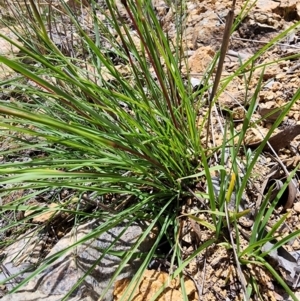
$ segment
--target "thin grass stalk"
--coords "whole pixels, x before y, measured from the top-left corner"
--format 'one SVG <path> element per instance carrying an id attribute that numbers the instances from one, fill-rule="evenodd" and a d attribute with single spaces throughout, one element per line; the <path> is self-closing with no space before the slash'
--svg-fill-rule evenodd
<path id="1" fill-rule="evenodd" d="M 167 101 L 168 108 L 171 115 L 172 120 L 177 130 L 179 128 L 177 120 L 173 112 L 173 107 L 172 107 L 170 98 L 163 80 L 161 76 L 161 74 L 158 70 L 159 62 L 155 61 L 155 56 L 153 56 L 149 49 L 149 45 L 145 42 L 144 38 L 140 30 L 139 26 L 137 26 L 136 20 L 131 11 L 131 10 L 128 5 L 127 0 L 123 0 L 121 1 L 125 8 L 135 28 L 138 33 L 141 40 L 150 60 L 160 84 L 162 90 L 166 101 Z M 141 17 L 141 21 L 145 28 L 145 20 L 144 18 L 140 16 Z M 137 7 L 139 8 L 139 4 L 138 0 L 136 2 Z M 147 30 L 145 33 L 147 34 Z"/>
<path id="2" fill-rule="evenodd" d="M 209 136 L 211 115 L 213 103 L 213 100 L 216 94 L 220 81 L 223 69 L 223 66 L 228 47 L 231 33 L 231 30 L 234 18 L 234 10 L 236 2 L 236 0 L 233 0 L 231 8 L 228 13 L 226 19 L 226 23 L 223 36 L 218 65 L 215 77 L 214 82 L 211 93 L 210 94 L 208 102 L 209 102 L 208 119 L 206 138 L 206 147 L 208 147 L 208 140 Z"/>

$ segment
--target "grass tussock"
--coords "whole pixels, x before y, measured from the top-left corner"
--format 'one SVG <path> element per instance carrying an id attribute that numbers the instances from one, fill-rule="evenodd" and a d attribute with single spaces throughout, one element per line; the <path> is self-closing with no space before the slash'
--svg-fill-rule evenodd
<path id="1" fill-rule="evenodd" d="M 276 120 L 262 143 L 255 151 L 245 150 L 243 143 L 246 131 L 253 126 L 252 117 L 256 109 L 256 100 L 261 88 L 264 66 L 256 66 L 256 59 L 290 32 L 296 25 L 281 33 L 240 66 L 233 74 L 221 80 L 222 66 L 231 33 L 251 8 L 247 2 L 238 17 L 230 11 L 222 46 L 202 80 L 199 90 L 194 91 L 189 75 L 181 73 L 184 64 L 183 25 L 180 21 L 185 12 L 184 3 L 173 5 L 176 10 L 176 39 L 170 40 L 165 34 L 151 4 L 140 0 L 123 0 L 120 5 L 108 0 L 102 6 L 93 1 L 71 8 L 62 0 L 58 6 L 39 4 L 31 0 L 21 4 L 9 3 L 9 8 L 15 15 L 15 24 L 10 26 L 20 40 L 16 41 L 0 35 L 21 51 L 15 59 L 0 55 L 0 62 L 16 71 L 16 77 L 1 82 L 4 92 L 9 85 L 14 85 L 16 96 L 10 101 L 0 101 L 0 124 L 3 135 L 1 139 L 15 145 L 2 151 L 4 162 L 0 167 L 1 196 L 4 197 L 22 189 L 28 193 L 2 206 L 2 216 L 16 210 L 32 210 L 39 214 L 44 210 L 27 202 L 32 196 L 52 191 L 53 201 L 63 189 L 73 195 L 54 210 L 72 213 L 74 225 L 95 218 L 104 220 L 103 224 L 87 238 L 96 237 L 124 220 L 149 222 L 148 227 L 133 249 L 125 255 L 111 282 L 112 283 L 133 254 L 143 258 L 143 263 L 133 280 L 138 279 L 153 257 L 157 256 L 157 247 L 164 235 L 171 247 L 171 263 L 177 262 L 177 267 L 171 277 L 182 275 L 186 266 L 197 256 L 214 244 L 223 244 L 233 251 L 245 300 L 257 293 L 257 282 L 246 283 L 241 265 L 258 264 L 269 270 L 290 295 L 296 300 L 291 290 L 280 276 L 265 260 L 266 254 L 260 251 L 261 246 L 273 238 L 263 232 L 267 219 L 273 212 L 274 206 L 268 207 L 268 194 L 254 223 L 254 229 L 247 248 L 241 249 L 239 235 L 227 238 L 233 229 L 238 233 L 238 219 L 249 212 L 238 212 L 239 205 L 252 175 L 252 171 L 270 136 L 299 97 L 299 90 Z M 219 95 L 234 78 L 240 76 L 250 77 L 256 68 L 263 70 L 254 95 L 245 99 L 246 111 L 241 130 L 237 132 L 232 119 L 228 118 L 223 125 L 224 138 L 220 146 L 212 146 L 212 129 L 211 120 Z M 206 214 L 205 222 L 192 213 L 183 212 L 200 225 L 211 230 L 210 238 L 200 243 L 190 256 L 184 257 L 180 243 L 182 222 L 188 218 L 182 215 L 182 207 L 191 197 L 197 203 L 201 212 Z M 161 230 L 151 250 L 147 255 L 137 252 L 137 248 L 155 226 Z M 9 224 L 2 231 L 29 223 L 31 216 Z M 246 152 L 246 172 L 241 176 L 241 159 Z M 235 210 L 228 210 L 231 197 L 235 197 Z M 43 263 L 34 275 L 51 264 L 49 259 Z M 220 180 L 217 194 L 214 180 L 216 176 Z M 280 224 L 276 224 L 271 233 L 275 233 Z M 284 244 L 283 240 L 277 243 L 275 249 Z M 25 160 L 12 160 L 25 155 Z M 81 207 L 84 201 L 91 206 Z M 92 210 L 97 204 L 99 211 Z"/>

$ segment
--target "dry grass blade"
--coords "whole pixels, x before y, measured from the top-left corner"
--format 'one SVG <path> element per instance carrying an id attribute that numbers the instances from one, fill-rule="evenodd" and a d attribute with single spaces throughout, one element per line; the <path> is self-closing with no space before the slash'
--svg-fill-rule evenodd
<path id="1" fill-rule="evenodd" d="M 236 264 L 238 275 L 241 282 L 244 298 L 245 301 L 249 301 L 250 300 L 248 295 L 247 292 L 247 283 L 244 275 L 242 271 L 241 267 L 237 253 L 236 247 L 234 241 L 232 234 L 232 230 L 230 226 L 229 214 L 228 213 L 227 204 L 226 202 L 224 203 L 225 207 L 226 221 L 230 238 L 231 243 L 234 256 Z"/>
<path id="2" fill-rule="evenodd" d="M 232 230 L 230 224 L 230 220 L 229 215 L 228 208 L 227 204 L 230 202 L 236 181 L 236 174 L 232 173 L 230 182 L 225 198 L 224 206 L 225 212 L 226 222 L 230 239 L 231 244 L 237 269 L 237 273 L 241 282 L 242 289 L 245 301 L 250 301 L 249 297 L 250 297 L 247 292 L 247 283 L 244 275 L 242 271 L 240 262 L 238 256 L 235 243 L 232 234 Z"/>
<path id="3" fill-rule="evenodd" d="M 224 62 L 229 43 L 231 32 L 231 30 L 234 18 L 234 10 L 236 2 L 237 1 L 233 0 L 231 9 L 230 10 L 227 15 L 226 19 L 226 23 L 224 33 L 221 47 L 219 60 L 215 78 L 212 90 L 210 94 L 209 101 L 208 123 L 207 127 L 206 142 L 206 146 L 208 146 L 208 141 L 210 125 L 211 114 L 213 103 L 213 99 L 215 95 L 220 82 Z"/>

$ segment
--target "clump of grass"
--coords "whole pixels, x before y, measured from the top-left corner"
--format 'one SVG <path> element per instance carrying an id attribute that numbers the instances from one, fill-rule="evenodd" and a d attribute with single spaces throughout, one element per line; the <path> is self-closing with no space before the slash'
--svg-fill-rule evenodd
<path id="1" fill-rule="evenodd" d="M 173 250 L 172 262 L 177 261 L 178 267 L 171 277 L 179 276 L 192 259 L 213 244 L 227 242 L 226 228 L 232 224 L 238 232 L 237 225 L 238 213 L 233 214 L 227 221 L 223 218 L 228 215 L 227 202 L 234 189 L 233 185 L 229 186 L 232 174 L 236 176 L 236 203 L 238 207 L 254 166 L 268 139 L 298 97 L 299 91 L 277 120 L 259 148 L 249 159 L 246 173 L 243 179 L 239 178 L 238 158 L 246 130 L 251 126 L 251 117 L 255 109 L 260 82 L 253 98 L 245 100 L 249 105 L 241 133 L 235 133 L 232 120 L 228 120 L 225 130 L 230 132 L 229 138 L 224 140 L 222 146 L 212 149 L 207 147 L 211 129 L 208 121 L 214 104 L 219 94 L 234 77 L 246 73 L 249 68 L 253 68 L 255 59 L 295 27 L 292 27 L 281 34 L 241 66 L 234 75 L 223 80 L 218 93 L 216 82 L 209 100 L 209 111 L 200 128 L 197 124 L 199 111 L 207 107 L 206 93 L 211 89 L 207 78 L 200 92 L 194 92 L 189 80 L 185 80 L 180 67 L 182 63 L 181 26 L 177 28 L 177 45 L 172 44 L 163 31 L 152 7 L 149 3 L 137 0 L 122 1 L 126 19 L 114 2 L 106 1 L 104 11 L 92 0 L 88 12 L 93 28 L 83 27 L 82 16 L 61 1 L 60 14 L 51 5 L 43 7 L 31 0 L 25 3 L 25 10 L 14 10 L 22 26 L 14 29 L 21 41 L 17 42 L 1 36 L 20 49 L 20 57 L 12 59 L 0 55 L 0 61 L 19 73 L 18 77 L 2 82 L 2 87 L 13 83 L 18 91 L 18 96 L 14 101 L 1 103 L 0 110 L 1 115 L 0 124 L 8 139 L 15 139 L 15 134 L 19 135 L 17 148 L 1 152 L 7 162 L 1 165 L 0 172 L 2 185 L 12 185 L 2 191 L 3 195 L 15 190 L 26 189 L 37 194 L 49 190 L 67 189 L 72 192 L 78 202 L 73 211 L 75 224 L 91 218 L 102 218 L 106 222 L 92 235 L 96 236 L 125 219 L 132 221 L 145 219 L 151 223 L 138 243 L 157 225 L 162 230 L 134 280 L 138 278 L 154 256 L 161 237 L 165 234 Z M 183 259 L 180 244 L 176 239 L 180 233 L 180 211 L 185 198 L 199 196 L 209 201 L 203 208 L 209 216 L 214 235 L 202 244 L 187 258 Z M 236 265 L 249 263 L 242 256 L 252 254 L 267 266 L 266 262 L 259 257 L 259 248 L 267 239 L 253 237 L 247 250 L 236 249 Z M 90 214 L 78 209 L 81 200 L 87 200 L 92 193 L 93 198 L 102 200 L 99 204 L 101 211 Z M 41 154 L 25 162 L 9 162 L 9 156 L 33 149 Z M 30 197 L 24 197 L 2 207 L 3 211 L 35 209 L 23 203 Z M 212 171 L 217 171 L 221 180 L 219 196 L 214 194 Z M 113 277 L 112 282 L 136 250 L 136 246 L 127 255 Z M 69 37 L 64 44 L 55 27 L 63 24 L 65 32 Z M 205 180 L 207 191 L 197 192 L 194 187 L 201 179 Z M 247 3 L 233 25 L 233 29 L 247 12 Z M 228 150 L 233 163 L 226 172 L 226 156 Z M 278 275 L 272 270 L 277 279 L 294 298 L 293 294 Z M 205 125 L 207 130 L 206 140 L 201 139 L 201 130 L 205 130 Z M 212 156 L 217 153 L 220 159 L 212 165 Z M 220 61 L 225 58 L 227 35 Z M 251 288 L 243 284 L 246 299 Z M 212 66 L 216 65 L 219 53 L 214 59 Z M 222 68 L 220 63 L 218 78 L 219 82 Z M 238 144 L 233 144 L 234 137 L 238 137 Z M 183 4 L 177 10 L 184 12 Z M 2 231 L 16 225 L 12 223 Z M 207 72 L 212 78 L 213 69 Z M 61 204 L 58 210 L 67 209 Z M 51 263 L 45 262 L 43 268 Z M 196 96 L 199 101 L 195 104 Z"/>

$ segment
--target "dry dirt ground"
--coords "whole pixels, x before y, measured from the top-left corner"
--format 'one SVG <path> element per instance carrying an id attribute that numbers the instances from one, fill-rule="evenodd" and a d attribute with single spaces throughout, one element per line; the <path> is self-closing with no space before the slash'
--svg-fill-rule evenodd
<path id="1" fill-rule="evenodd" d="M 213 135 L 211 141 L 212 146 L 219 146 L 224 141 L 220 123 L 225 124 L 226 112 L 231 111 L 237 130 L 241 129 L 248 101 L 255 92 L 259 80 L 262 75 L 262 86 L 257 98 L 257 108 L 253 118 L 257 125 L 247 132 L 244 143 L 246 147 L 256 148 L 263 139 L 263 135 L 272 126 L 282 108 L 291 100 L 300 85 L 300 61 L 297 55 L 300 50 L 300 28 L 298 27 L 256 59 L 255 66 L 265 65 L 263 76 L 261 67 L 254 70 L 251 78 L 242 76 L 235 77 L 218 99 L 216 104 L 217 110 L 213 111 L 212 120 Z M 300 2 L 296 0 L 284 1 L 259 0 L 251 8 L 247 15 L 233 33 L 224 65 L 223 77 L 233 74 L 243 62 L 263 48 L 270 40 L 300 20 Z M 225 18 L 231 6 L 231 1 L 186 1 L 187 13 L 185 19 L 184 42 L 190 74 L 194 79 L 201 79 L 217 50 L 219 50 L 225 25 Z M 241 285 L 232 251 L 223 246 L 215 245 L 196 257 L 185 271 L 189 300 L 242 300 Z M 285 176 L 300 163 L 299 145 L 300 133 L 300 99 L 295 104 L 276 131 L 274 136 L 269 142 L 275 153 L 268 147 L 264 152 L 254 170 L 252 187 L 245 195 L 247 208 L 255 208 L 260 206 L 259 195 L 265 193 L 265 188 L 271 180 L 284 182 Z M 299 217 L 300 209 L 298 172 L 294 178 L 295 188 L 288 186 L 287 193 L 281 201 L 281 206 L 270 219 L 268 227 L 280 219 L 285 212 L 290 212 L 279 233 L 282 238 L 300 228 Z M 287 300 L 287 296 L 271 274 L 261 267 L 249 265 L 243 269 L 246 281 L 250 281 L 252 275 L 256 275 L 260 297 L 256 295 L 252 300 Z M 212 233 L 190 220 L 184 219 L 182 224 L 186 234 L 181 237 L 183 250 L 187 257 L 197 246 L 206 241 Z M 174 6 L 159 0 L 154 0 L 153 4 L 164 30 L 171 39 L 175 38 L 175 19 Z M 153 291 L 166 280 L 164 272 L 146 271 L 140 293 L 134 300 L 150 300 Z M 284 264 L 279 265 L 278 257 L 273 264 L 291 288 L 297 293 L 298 282 L 297 273 L 292 277 Z M 170 284 L 168 291 L 160 300 L 182 300 L 179 286 L 175 281 Z M 251 231 L 251 216 L 240 223 L 242 248 L 248 245 L 247 236 Z M 291 252 L 300 250 L 300 239 L 295 239 L 285 244 L 285 251 Z M 197 208 L 197 200 L 189 200 L 181 211 L 186 212 L 195 205 Z M 126 284 L 126 280 L 118 284 L 115 293 L 115 301 L 119 298 L 120 292 Z M 235 15 L 239 14 L 245 1 L 237 1 Z M 120 12 L 126 16 L 126 12 L 120 7 Z M 187 70 L 183 63 L 183 74 Z M 276 60 L 277 64 L 269 64 Z M 276 113 L 271 112 L 278 107 Z"/>
<path id="2" fill-rule="evenodd" d="M 300 85 L 299 58 L 281 59 L 299 53 L 300 45 L 300 32 L 299 27 L 266 52 L 258 57 L 255 66 L 266 64 L 262 79 L 262 88 L 257 98 L 257 109 L 252 120 L 261 120 L 256 127 L 248 131 L 245 138 L 245 146 L 258 146 L 264 133 L 271 127 L 278 115 L 269 113 L 275 108 L 281 108 L 290 101 Z M 295 1 L 267 1 L 258 1 L 250 10 L 247 16 L 232 35 L 226 60 L 223 76 L 230 75 L 247 59 L 265 46 L 270 40 L 296 22 L 300 20 L 300 4 Z M 211 60 L 214 54 L 219 48 L 224 28 L 225 17 L 232 1 L 201 1 L 199 2 L 188 2 L 188 12 L 185 39 L 190 56 L 188 60 L 191 75 L 200 79 Z M 187 270 L 196 280 L 198 285 L 199 300 L 241 300 L 240 285 L 232 254 L 225 247 L 214 246 L 192 263 Z M 296 167 L 299 161 L 299 100 L 293 107 L 273 137 L 269 141 L 275 152 L 265 149 L 265 156 L 256 166 L 254 172 L 257 176 L 253 180 L 254 189 L 246 196 L 249 207 L 254 206 L 259 207 L 259 192 L 264 192 L 264 180 L 269 178 L 271 167 L 278 166 L 281 171 L 270 177 L 276 179 L 282 178 L 286 172 Z M 219 125 L 219 119 L 224 120 L 224 116 L 220 116 L 220 111 L 227 109 L 232 110 L 237 130 L 240 129 L 245 113 L 245 105 L 250 96 L 254 94 L 262 69 L 256 69 L 251 79 L 246 80 L 242 77 L 236 77 L 218 99 L 217 105 L 220 110 L 212 116 L 213 137 L 212 144 L 219 145 L 224 141 Z M 285 210 L 290 211 L 284 226 L 280 228 L 280 235 L 284 237 L 293 231 L 299 229 L 299 202 L 298 179 L 296 175 L 295 182 L 297 191 L 291 192 L 289 197 L 285 196 L 282 201 L 283 210 L 279 209 L 270 219 L 269 226 L 275 223 L 282 215 Z M 250 278 L 250 273 L 259 277 L 258 284 L 261 294 L 261 300 L 286 300 L 287 298 L 269 273 L 257 266 L 249 266 L 244 271 L 247 282 Z M 172 20 L 170 11 L 165 15 L 161 17 L 166 31 L 172 36 Z M 297 251 L 300 247 L 298 239 L 294 239 L 285 246 L 286 251 Z M 288 285 L 298 286 L 296 279 L 291 280 L 285 269 L 281 267 L 279 269 Z M 206 239 L 209 233 L 201 226 L 199 238 L 200 242 Z M 240 225 L 245 232 L 250 230 L 247 220 Z M 238 1 L 235 12 L 236 16 L 240 11 L 242 1 Z M 197 227 L 191 223 L 190 228 L 197 233 Z M 267 65 L 277 59 L 278 63 L 274 65 Z M 282 168 L 279 162 L 287 169 L 282 172 Z M 241 243 L 247 246 L 247 239 Z M 274 159 L 275 154 L 279 155 L 278 159 Z"/>
<path id="3" fill-rule="evenodd" d="M 300 31 L 299 27 L 265 53 L 259 56 L 255 62 L 256 66 L 266 64 L 262 79 L 262 88 L 257 98 L 257 109 L 252 120 L 261 120 L 256 127 L 248 131 L 244 141 L 246 146 L 258 146 L 262 139 L 262 134 L 266 133 L 279 115 L 269 113 L 276 108 L 281 108 L 290 101 L 300 85 L 300 60 L 291 56 L 299 54 L 300 46 Z M 223 76 L 230 75 L 240 66 L 240 62 L 244 62 L 252 55 L 264 47 L 270 40 L 296 22 L 300 20 L 300 3 L 296 1 L 273 1 L 263 0 L 256 3 L 232 35 L 224 67 Z M 216 51 L 219 49 L 224 27 L 225 17 L 232 1 L 192 1 L 187 3 L 188 13 L 186 20 L 186 29 L 184 37 L 189 55 L 188 61 L 191 76 L 200 79 Z M 252 190 L 246 196 L 248 207 L 259 207 L 259 196 L 260 192 L 264 193 L 264 186 L 273 167 L 278 165 L 279 171 L 269 177 L 278 180 L 299 164 L 299 147 L 300 101 L 298 100 L 277 130 L 275 135 L 269 141 L 275 153 L 266 148 L 263 156 L 255 167 Z M 197 257 L 186 271 L 198 282 L 198 295 L 194 299 L 205 300 L 241 300 L 239 279 L 231 252 L 220 246 L 215 246 L 202 255 Z M 212 126 L 213 132 L 212 145 L 220 145 L 223 140 L 219 120 L 225 121 L 221 112 L 227 109 L 232 110 L 237 130 L 241 128 L 241 123 L 245 116 L 245 105 L 250 96 L 254 94 L 263 69 L 257 69 L 251 78 L 237 77 L 229 84 L 224 93 L 218 98 L 217 105 L 219 109 L 212 115 Z M 280 228 L 279 235 L 283 237 L 294 231 L 299 229 L 299 183 L 297 173 L 295 179 L 296 189 L 291 188 L 290 196 L 283 197 L 281 207 L 270 219 L 268 226 L 274 224 L 282 215 L 286 211 L 290 212 L 284 225 Z M 261 295 L 261 300 L 287 300 L 287 297 L 268 272 L 257 266 L 249 266 L 243 270 L 248 282 L 251 274 L 258 276 L 258 284 Z M 191 228 L 193 232 L 199 232 L 198 243 L 204 242 L 210 233 L 202 227 L 196 227 L 191 222 L 184 225 Z M 161 19 L 168 34 L 172 37 L 173 28 L 170 9 L 165 15 L 161 12 Z M 288 284 L 292 286 L 298 287 L 297 279 L 291 280 L 288 273 L 282 266 L 277 269 Z M 299 239 L 295 239 L 285 244 L 285 249 L 289 252 L 300 250 Z M 247 219 L 239 224 L 243 233 L 251 231 Z M 235 15 L 239 13 L 243 1 L 238 1 L 236 6 Z M 241 244 L 247 245 L 247 237 Z M 275 61 L 279 63 L 272 65 L 267 64 Z M 290 55 L 292 59 L 282 60 Z M 257 295 L 253 300 L 260 300 Z M 278 259 L 273 264 L 278 265 Z"/>

